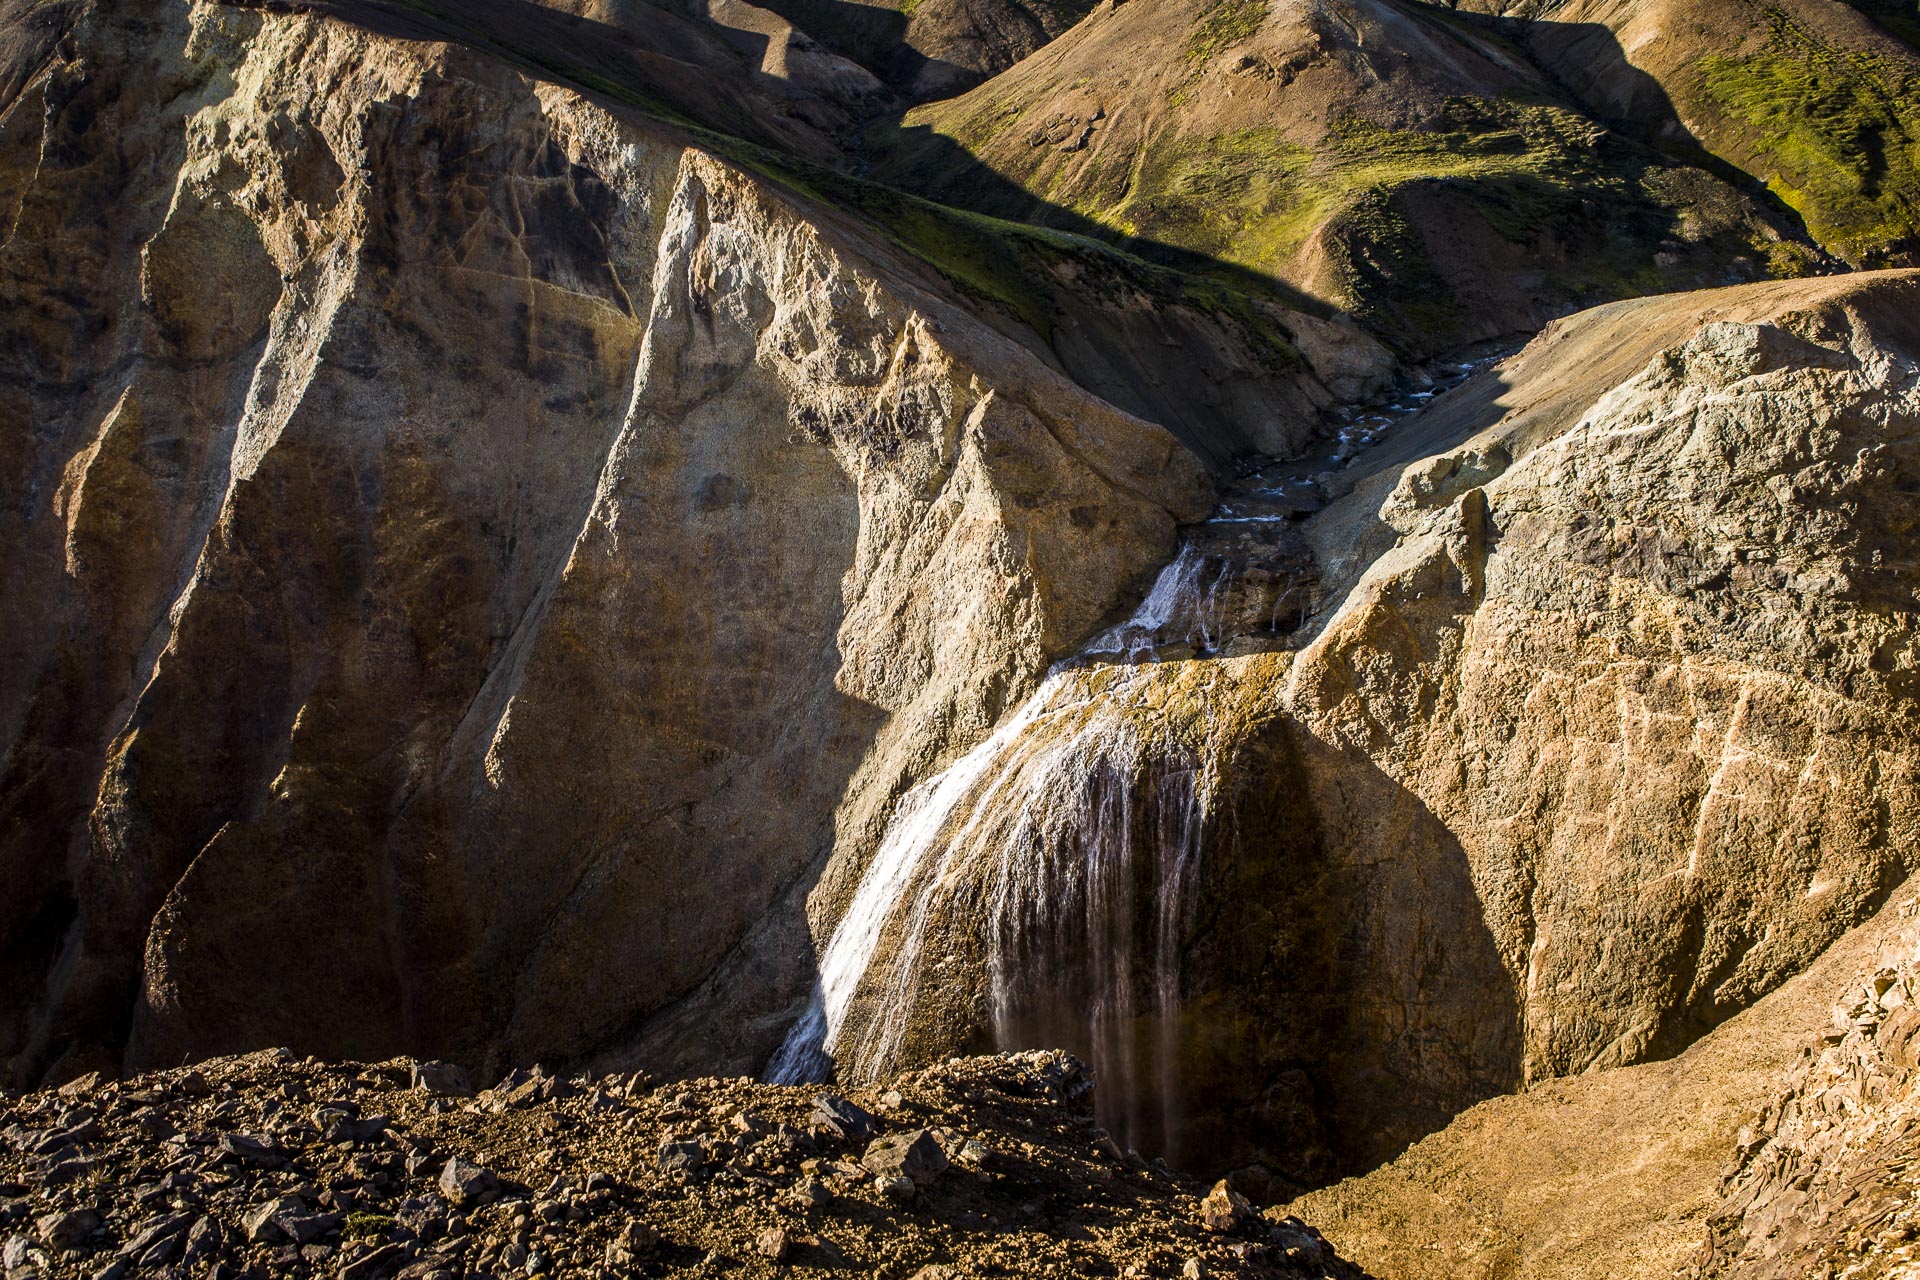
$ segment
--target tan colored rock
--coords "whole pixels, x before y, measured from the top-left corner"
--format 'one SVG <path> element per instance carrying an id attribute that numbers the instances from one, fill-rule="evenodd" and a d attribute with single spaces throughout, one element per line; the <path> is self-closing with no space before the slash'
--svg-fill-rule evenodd
<path id="1" fill-rule="evenodd" d="M 1198 1215 L 1202 1225 L 1209 1231 L 1220 1234 L 1235 1232 L 1257 1218 L 1250 1203 L 1223 1180 L 1216 1183 L 1198 1205 Z"/>
<path id="2" fill-rule="evenodd" d="M 1011 1043 L 1063 1041 L 1097 1064 L 1110 1126 L 1142 1149 L 1198 1153 L 1220 1171 L 1257 1162 L 1295 1186 L 1380 1162 L 1478 1100 L 1530 1083 L 1671 1056 L 1805 968 L 1910 872 L 1920 817 L 1911 698 L 1913 448 L 1920 421 L 1920 345 L 1911 324 L 1920 276 L 1891 273 L 1664 298 L 1600 309 L 1557 325 L 1523 354 L 1409 423 L 1336 502 L 1301 526 L 1319 571 L 1316 603 L 1297 632 L 1239 636 L 1134 664 L 1097 653 L 1051 681 L 943 823 L 846 1014 L 841 1069 L 877 1076 L 983 1034 Z"/>
<path id="3" fill-rule="evenodd" d="M 1421 1280 L 1667 1280 L 1700 1261 L 1712 1224 L 1728 1207 L 1721 1176 L 1741 1166 L 1740 1149 L 1752 1154 L 1755 1129 L 1810 1046 L 1818 1055 L 1836 993 L 1875 970 L 1883 957 L 1911 937 L 1911 901 L 1904 893 L 1793 979 L 1671 1059 L 1542 1083 L 1522 1093 L 1481 1103 L 1380 1169 L 1293 1201 L 1288 1209 L 1318 1226 L 1335 1248 L 1374 1275 Z M 1799 1239 L 1838 1240 L 1845 1232 L 1817 1230 Z"/>
<path id="4" fill-rule="evenodd" d="M 1168 433 L 1095 400 L 970 315 L 879 240 L 678 140 L 454 46 L 400 43 L 324 18 L 227 8 L 103 4 L 75 9 L 73 31 L 5 112 L 7 183 L 25 199 L 1 262 L 8 491 L 28 496 L 7 535 L 6 608 L 47 622 L 9 635 L 0 687 L 7 894 L 0 937 L 10 991 L 0 1048 L 24 1075 L 115 1047 L 130 1016 L 135 1062 L 275 1042 L 376 1060 L 402 1048 L 471 1061 L 565 1056 L 618 1043 L 702 981 L 751 934 L 761 1010 L 683 1051 L 748 1070 L 779 1034 L 777 1010 L 805 988 L 805 893 L 833 853 L 854 864 L 893 794 L 970 742 L 1098 622 L 1211 500 L 1208 478 Z M 68 233 L 76 209 L 109 211 L 98 232 Z M 53 128 L 64 164 L 31 179 Z"/>

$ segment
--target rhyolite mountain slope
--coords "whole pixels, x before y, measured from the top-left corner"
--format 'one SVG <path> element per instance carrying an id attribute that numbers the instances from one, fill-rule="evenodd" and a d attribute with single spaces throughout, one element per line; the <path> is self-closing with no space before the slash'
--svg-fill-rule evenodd
<path id="1" fill-rule="evenodd" d="M 0 1043 L 21 1077 L 289 1039 L 348 1054 L 415 1042 L 476 1061 L 581 1053 L 612 1043 L 697 985 L 742 938 L 771 931 L 778 964 L 763 989 L 763 1042 L 806 973 L 804 893 L 832 851 L 863 847 L 898 792 L 976 738 L 1174 548 L 1174 526 L 1208 510 L 1211 481 L 1175 437 L 1084 392 L 1032 348 L 977 320 L 947 280 L 874 226 L 739 167 L 630 107 L 591 102 L 462 44 L 416 42 L 318 13 L 118 3 L 13 6 L 4 135 L 4 370 L 7 611 L 41 624 L 8 630 L 0 657 L 4 1005 Z M 1302 316 L 1287 360 L 1230 369 L 1162 345 L 1160 358 L 1237 396 L 1277 447 L 1311 432 L 1315 408 L 1379 382 L 1391 362 L 1356 329 Z M 1223 333 L 1208 312 L 1130 311 L 1149 332 Z M 1233 404 L 1197 416 L 1231 439 Z"/>
<path id="2" fill-rule="evenodd" d="M 1195 1128 L 1218 1165 L 1260 1163 L 1269 1193 L 1371 1168 L 1492 1094 L 1680 1055 L 1805 970 L 1907 878 L 1920 843 L 1914 545 L 1920 529 L 1920 277 L 1891 270 L 1644 297 L 1558 320 L 1516 357 L 1439 399 L 1346 470 L 1320 442 L 1429 353 L 1518 337 L 1585 301 L 1902 256 L 1822 229 L 1870 224 L 1758 186 L 1704 124 L 1692 150 L 1555 76 L 1533 13 L 1495 17 L 1409 4 L 1104 4 L 1036 52 L 981 54 L 979 88 L 889 123 L 925 86 L 798 4 L 1 1 L 0 34 L 0 611 L 0 792 L 0 1057 L 22 1085 L 283 1043 L 332 1057 L 449 1056 L 488 1072 L 537 1059 L 690 1074 L 759 1072 L 811 1001 L 822 954 L 912 791 L 991 738 L 1063 658 L 1089 697 L 1078 735 L 1022 743 L 1034 809 L 946 835 L 946 849 L 1025 824 L 1070 851 L 1107 778 L 1171 778 L 1225 819 L 1198 835 L 1197 912 L 1168 935 Z M 1264 631 L 1118 659 L 1086 642 L 1129 614 L 1247 454 L 1300 458 L 1281 525 L 1301 559 Z M 907 981 L 900 1040 L 846 1074 L 920 1065 L 991 1039 L 982 915 L 952 909 Z M 1866 204 L 1898 231 L 1905 208 L 1890 157 Z M 1166 831 L 1129 800 L 1113 821 L 1155 854 Z M 876 178 L 1054 226 L 1025 226 L 925 201 Z M 927 14 L 1010 25 L 1014 11 L 928 3 Z M 1902 125 L 1851 135 L 1883 159 Z"/>
<path id="3" fill-rule="evenodd" d="M 1147 662 L 1095 648 L 1049 686 L 1040 714 L 999 750 L 978 803 L 955 810 L 925 924 L 897 917 L 849 1014 L 840 1066 L 864 1077 L 992 1034 L 1005 999 L 979 920 L 997 915 L 999 850 L 1016 848 L 1021 863 L 1099 862 L 1143 829 L 1199 866 L 1180 933 L 1182 1003 L 1163 1047 L 1190 1110 L 1191 1145 L 1299 1185 L 1377 1163 L 1479 1099 L 1531 1084 L 1673 1056 L 1808 966 L 1912 872 L 1920 842 L 1920 713 L 1914 701 L 1916 491 L 1920 476 L 1920 272 L 1784 282 L 1618 303 L 1557 323 L 1519 355 L 1438 400 L 1352 469 L 1321 481 L 1332 501 L 1296 524 L 1309 561 L 1292 623 L 1242 628 L 1205 603 L 1234 586 L 1200 593 L 1205 640 L 1155 649 Z M 1039 871 L 1029 911 L 1042 912 L 1053 879 Z"/>
<path id="4" fill-rule="evenodd" d="M 1552 315 L 1612 297 L 1814 271 L 1827 253 L 1866 266 L 1914 262 L 1920 57 L 1836 0 L 1805 0 L 1782 9 L 1729 0 L 1707 7 L 1638 0 L 1523 6 L 1498 17 L 1406 0 L 1170 0 L 1102 8 L 1040 53 L 959 98 L 919 106 L 870 135 L 879 176 L 954 203 L 1094 234 L 1171 261 L 1200 254 L 1352 310 L 1407 351 L 1429 352 L 1533 330 Z"/>
<path id="5" fill-rule="evenodd" d="M 1502 16 L 1491 29 L 1516 42 L 1581 105 L 1609 123 L 1671 145 L 1691 142 L 1764 182 L 1821 245 L 1855 265 L 1915 264 L 1920 247 L 1914 218 L 1920 207 L 1920 59 L 1897 15 L 1903 6 L 1802 0 L 1468 0 L 1462 7 Z"/>

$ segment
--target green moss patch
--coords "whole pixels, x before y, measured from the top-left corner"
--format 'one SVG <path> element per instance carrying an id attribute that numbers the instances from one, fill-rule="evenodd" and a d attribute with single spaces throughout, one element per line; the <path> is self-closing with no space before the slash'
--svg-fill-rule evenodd
<path id="1" fill-rule="evenodd" d="M 1700 69 L 1703 93 L 1741 129 L 1736 145 L 1753 154 L 1744 166 L 1764 175 L 1775 194 L 1801 215 L 1814 239 L 1859 266 L 1912 262 L 1920 252 L 1920 78 L 1911 64 L 1874 54 L 1852 53 L 1829 48 L 1778 11 L 1770 11 L 1768 47 L 1753 56 L 1704 58 Z"/>

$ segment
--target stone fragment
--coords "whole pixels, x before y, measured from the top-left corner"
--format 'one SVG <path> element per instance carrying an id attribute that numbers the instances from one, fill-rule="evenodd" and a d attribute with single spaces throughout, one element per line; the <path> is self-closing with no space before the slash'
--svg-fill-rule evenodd
<path id="1" fill-rule="evenodd" d="M 117 1253 L 118 1257 L 138 1259 L 145 1265 L 145 1256 L 159 1244 L 176 1237 L 190 1227 L 195 1219 L 193 1215 L 181 1213 L 159 1215 L 146 1221 L 134 1236 L 121 1246 Z"/>
<path id="2" fill-rule="evenodd" d="M 285 1156 L 269 1141 L 242 1132 L 222 1135 L 218 1145 L 220 1150 L 246 1164 L 264 1168 L 278 1167 L 286 1163 Z"/>
<path id="3" fill-rule="evenodd" d="M 499 1194 L 499 1180 L 491 1170 L 465 1161 L 456 1156 L 449 1159 L 442 1172 L 438 1183 L 441 1194 L 452 1204 L 465 1206 L 486 1203 Z"/>
<path id="4" fill-rule="evenodd" d="M 437 1061 L 415 1062 L 412 1068 L 411 1087 L 416 1091 L 439 1097 L 470 1097 L 473 1091 L 464 1070 L 455 1065 Z"/>
<path id="5" fill-rule="evenodd" d="M 928 1186 L 950 1165 L 944 1150 L 930 1131 L 922 1129 L 885 1136 L 873 1142 L 862 1156 L 861 1164 L 868 1172 L 883 1178 L 905 1176 L 917 1186 Z"/>
<path id="6" fill-rule="evenodd" d="M 791 1236 L 785 1228 L 774 1227 L 761 1232 L 756 1241 L 756 1249 L 759 1254 L 774 1261 L 784 1261 L 791 1251 L 792 1243 Z"/>
<path id="7" fill-rule="evenodd" d="M 60 1253 L 79 1249 L 101 1225 L 99 1215 L 90 1209 L 82 1208 L 73 1211 L 51 1213 L 38 1218 L 35 1223 L 36 1233 L 44 1246 Z"/>
<path id="8" fill-rule="evenodd" d="M 1239 1230 L 1256 1217 L 1251 1203 L 1236 1191 L 1223 1179 L 1217 1183 L 1200 1203 L 1198 1213 L 1202 1225 L 1210 1231 L 1224 1235 Z"/>
<path id="9" fill-rule="evenodd" d="M 812 1176 L 805 1176 L 790 1189 L 789 1196 L 794 1202 L 806 1207 L 823 1207 L 833 1202 L 834 1195 L 830 1188 L 819 1178 Z"/>
<path id="10" fill-rule="evenodd" d="M 853 1142 L 867 1142 L 879 1127 L 874 1116 L 850 1101 L 837 1095 L 825 1094 L 819 1097 L 810 1119 L 812 1127 L 823 1130 L 843 1140 Z"/>
<path id="11" fill-rule="evenodd" d="M 287 1242 L 292 1238 L 281 1222 L 280 1218 L 297 1216 L 307 1212 L 307 1206 L 296 1197 L 284 1197 L 260 1206 L 244 1216 L 242 1221 L 248 1240 L 254 1243 L 271 1244 Z"/>
<path id="12" fill-rule="evenodd" d="M 389 1244 L 380 1247 L 342 1266 L 337 1273 L 338 1280 L 379 1280 L 400 1268 L 406 1262 L 406 1251 L 398 1244 Z"/>
<path id="13" fill-rule="evenodd" d="M 624 1267 L 651 1256 L 660 1245 L 660 1234 L 650 1225 L 637 1220 L 629 1220 L 607 1247 L 606 1260 L 609 1266 Z"/>
<path id="14" fill-rule="evenodd" d="M 706 1152 L 700 1143 L 691 1141 L 670 1141 L 662 1144 L 658 1154 L 658 1168 L 663 1172 L 676 1172 L 692 1175 L 699 1173 L 705 1165 Z"/>

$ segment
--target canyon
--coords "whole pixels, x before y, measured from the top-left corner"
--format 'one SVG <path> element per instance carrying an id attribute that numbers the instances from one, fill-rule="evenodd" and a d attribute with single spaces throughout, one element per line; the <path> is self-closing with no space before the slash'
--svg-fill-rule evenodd
<path id="1" fill-rule="evenodd" d="M 1920 859 L 1920 231 L 1920 62 L 1894 18 L 1834 0 L 1425 5 L 1412 0 L 802 3 L 0 0 L 0 602 L 0 1063 L 14 1091 L 113 1080 L 271 1049 L 330 1062 L 447 1061 L 480 1081 L 543 1063 L 583 1080 L 744 1078 L 873 1096 L 953 1059 L 990 1075 L 1029 1051 L 1065 1051 L 1092 1072 L 1091 1116 L 1121 1162 L 1159 1159 L 1320 1230 L 1343 1259 L 1378 1276 L 1755 1276 L 1902 1264 L 1913 954 L 1907 881 Z M 1239 1265 L 1162 1221 L 1152 1267 Z"/>

